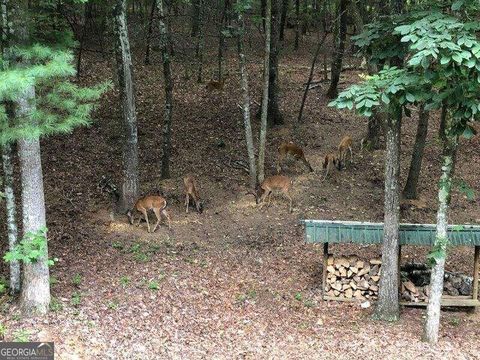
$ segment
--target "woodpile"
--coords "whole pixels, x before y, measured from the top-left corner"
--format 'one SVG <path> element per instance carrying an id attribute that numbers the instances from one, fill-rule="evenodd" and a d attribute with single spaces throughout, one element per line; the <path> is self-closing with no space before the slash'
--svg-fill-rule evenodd
<path id="1" fill-rule="evenodd" d="M 378 285 L 381 273 L 381 259 L 364 260 L 354 256 L 339 257 L 335 258 L 330 254 L 327 260 L 327 276 L 325 288 L 325 296 L 361 300 L 369 299 L 373 300 L 377 298 L 378 294 Z"/>

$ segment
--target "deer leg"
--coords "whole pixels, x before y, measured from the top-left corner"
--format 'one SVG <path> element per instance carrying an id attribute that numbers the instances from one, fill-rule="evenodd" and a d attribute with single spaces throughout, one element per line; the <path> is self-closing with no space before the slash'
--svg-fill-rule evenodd
<path id="1" fill-rule="evenodd" d="M 276 167 L 277 173 L 278 175 L 281 171 L 281 166 L 280 164 L 281 160 L 279 157 L 277 160 Z"/>
<path id="2" fill-rule="evenodd" d="M 152 231 L 152 233 L 155 232 L 155 231 L 159 224 L 161 219 L 160 210 L 161 209 L 155 208 L 153 210 L 155 215 L 157 219 L 157 222 L 156 222 Z"/>
<path id="3" fill-rule="evenodd" d="M 143 208 L 140 210 L 143 215 L 145 218 L 146 219 L 148 232 L 150 232 L 150 227 L 148 217 L 147 210 L 144 208 Z"/>
<path id="4" fill-rule="evenodd" d="M 328 175 L 330 167 L 330 161 L 327 165 L 326 170 L 326 172 L 322 181 L 325 181 Z"/>
<path id="5" fill-rule="evenodd" d="M 189 195 L 187 191 L 186 196 L 185 204 L 186 206 L 186 213 L 190 212 L 189 211 Z"/>
<path id="6" fill-rule="evenodd" d="M 168 213 L 164 208 L 161 212 L 161 214 L 162 214 L 166 217 L 168 224 L 168 228 L 171 229 L 171 219 Z"/>
<path id="7" fill-rule="evenodd" d="M 260 198 L 259 202 L 260 206 L 260 210 L 261 209 L 265 206 L 265 200 L 269 194 L 269 192 L 267 191 L 265 191 Z"/>
<path id="8" fill-rule="evenodd" d="M 288 199 L 289 199 L 290 203 L 289 204 L 289 211 L 292 212 L 292 205 L 293 201 L 292 197 L 287 193 L 289 192 L 284 192 L 285 197 Z"/>
<path id="9" fill-rule="evenodd" d="M 352 147 L 349 147 L 350 155 L 351 159 L 350 159 L 352 163 L 353 161 L 353 154 Z"/>

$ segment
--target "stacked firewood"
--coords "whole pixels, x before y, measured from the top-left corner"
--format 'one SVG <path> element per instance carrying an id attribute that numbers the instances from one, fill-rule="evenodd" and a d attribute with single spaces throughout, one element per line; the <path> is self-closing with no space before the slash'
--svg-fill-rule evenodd
<path id="1" fill-rule="evenodd" d="M 378 295 L 378 285 L 381 273 L 381 259 L 364 260 L 354 256 L 345 256 L 335 258 L 330 254 L 327 260 L 327 278 L 325 288 L 325 295 L 332 297 L 363 300 L 368 299 L 376 299 Z"/>

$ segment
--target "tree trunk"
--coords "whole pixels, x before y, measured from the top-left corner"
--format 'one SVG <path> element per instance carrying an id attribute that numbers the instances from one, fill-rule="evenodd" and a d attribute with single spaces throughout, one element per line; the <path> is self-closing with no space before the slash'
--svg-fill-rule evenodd
<path id="1" fill-rule="evenodd" d="M 342 68 L 342 64 L 344 55 L 346 35 L 347 29 L 347 19 L 348 15 L 347 12 L 348 0 L 340 0 L 339 13 L 339 22 L 337 38 L 337 42 L 335 54 L 332 62 L 331 71 L 331 81 L 330 86 L 327 92 L 327 96 L 332 99 L 338 97 L 338 91 L 337 87 L 339 82 Z"/>
<path id="2" fill-rule="evenodd" d="M 417 192 L 417 188 L 418 180 L 420 175 L 422 162 L 428 129 L 429 117 L 429 112 L 424 110 L 424 105 L 422 104 L 419 109 L 419 117 L 417 130 L 415 143 L 413 149 L 411 161 L 408 175 L 405 187 L 403 191 L 403 197 L 407 199 L 416 199 L 418 195 Z"/>
<path id="3" fill-rule="evenodd" d="M 265 19 L 266 17 L 265 36 L 265 49 L 264 60 L 263 83 L 263 90 L 261 110 L 261 124 L 259 142 L 258 165 L 258 183 L 261 183 L 265 177 L 265 161 L 266 143 L 267 121 L 268 112 L 269 90 L 270 55 L 271 35 L 271 16 L 272 18 L 271 9 L 271 4 L 272 0 L 266 0 Z"/>
<path id="4" fill-rule="evenodd" d="M 29 233 L 34 233 L 46 227 L 46 221 L 44 195 L 43 178 L 40 153 L 40 142 L 38 137 L 33 139 L 22 139 L 18 141 L 18 148 L 20 164 L 22 188 L 22 194 L 23 238 L 28 239 L 24 236 Z M 50 292 L 48 258 L 48 250 L 35 261 L 24 265 L 24 270 L 20 302 L 20 307 L 23 314 L 27 316 L 47 313 L 49 309 L 50 297 Z M 29 116 L 34 109 L 35 89 L 31 86 L 17 103 L 17 116 L 21 118 Z"/>
<path id="5" fill-rule="evenodd" d="M 323 38 L 319 42 L 313 58 L 312 65 L 311 65 L 309 77 L 305 88 L 299 113 L 297 121 L 300 122 L 302 121 L 302 116 L 305 103 L 308 93 L 310 85 L 313 79 L 315 65 L 322 46 L 327 36 L 327 32 L 325 32 Z"/>
<path id="6" fill-rule="evenodd" d="M 300 26 L 300 0 L 295 0 L 295 15 L 296 19 L 295 28 L 295 37 L 294 50 L 298 50 L 299 46 Z"/>
<path id="7" fill-rule="evenodd" d="M 171 70 L 170 57 L 168 49 L 168 30 L 166 26 L 163 4 L 163 0 L 155 0 L 157 5 L 157 9 L 159 17 L 160 41 L 164 76 L 165 99 L 164 122 L 162 130 L 163 142 L 162 146 L 161 175 L 163 179 L 170 177 L 170 170 L 169 166 L 171 150 L 171 128 L 173 105 L 173 82 Z"/>
<path id="8" fill-rule="evenodd" d="M 269 85 L 268 92 L 269 90 L 268 103 L 268 113 L 267 120 L 270 126 L 276 125 L 280 125 L 284 123 L 283 116 L 279 108 L 278 99 L 279 90 L 278 81 L 278 61 L 280 49 L 279 34 L 279 0 L 271 0 L 271 6 L 270 51 L 270 59 L 269 63 L 270 67 L 269 76 Z"/>
<path id="9" fill-rule="evenodd" d="M 386 139 L 385 180 L 384 235 L 382 250 L 382 274 L 379 285 L 379 293 L 377 306 L 373 317 L 379 320 L 390 321 L 397 321 L 399 317 L 398 276 L 399 227 L 399 183 L 400 161 L 400 139 L 402 110 L 398 109 L 396 113 L 390 113 L 387 120 Z"/>
<path id="10" fill-rule="evenodd" d="M 192 11 L 191 20 L 192 24 L 191 31 L 191 37 L 196 37 L 200 29 L 200 17 L 201 1 L 203 0 L 193 0 L 192 5 Z"/>
<path id="11" fill-rule="evenodd" d="M 136 115 L 134 87 L 133 71 L 126 19 L 126 0 L 118 0 L 113 9 L 115 40 L 115 52 L 117 68 L 117 73 L 119 84 L 125 132 L 125 137 L 123 151 L 123 172 L 122 189 L 119 204 L 119 211 L 124 212 L 132 208 L 138 197 L 139 187 L 138 152 L 137 122 Z"/>
<path id="12" fill-rule="evenodd" d="M 84 6 L 84 23 L 80 40 L 78 55 L 77 61 L 76 74 L 77 79 L 79 79 L 81 74 L 81 62 L 82 56 L 85 40 L 85 38 L 87 30 L 87 23 L 91 17 L 91 3 L 85 3 Z"/>
<path id="13" fill-rule="evenodd" d="M 244 28 L 245 30 L 243 15 L 241 11 L 238 12 L 239 32 L 237 41 L 240 73 L 241 77 L 241 86 L 243 98 L 243 104 L 242 109 L 244 121 L 245 134 L 249 161 L 249 165 L 250 185 L 251 189 L 255 189 L 257 180 L 255 157 L 252 130 L 250 116 L 250 98 L 248 82 L 248 76 L 244 51 L 243 40 Z"/>
<path id="14" fill-rule="evenodd" d="M 16 217 L 16 209 L 14 191 L 13 164 L 12 163 L 12 152 L 10 144 L 5 144 L 2 148 L 3 168 L 5 191 L 6 212 L 7 216 L 7 223 L 9 246 L 9 251 L 12 251 L 16 246 L 18 238 L 18 231 Z M 20 263 L 16 260 L 10 262 L 10 293 L 15 294 L 20 292 L 21 282 Z"/>
<path id="15" fill-rule="evenodd" d="M 431 272 L 430 285 L 430 294 L 427 309 L 427 316 L 425 324 L 424 335 L 425 340 L 432 344 L 438 343 L 441 302 L 444 280 L 444 268 L 447 254 L 448 238 L 447 231 L 448 221 L 447 217 L 451 194 L 452 180 L 455 168 L 456 153 L 458 142 L 458 138 L 454 133 L 452 126 L 452 119 L 445 107 L 442 109 L 441 124 L 440 128 L 441 132 L 440 137 L 443 143 L 442 166 L 442 172 L 439 184 L 438 197 L 439 205 L 437 213 L 436 238 L 434 246 L 432 250 L 436 253 L 434 264 Z"/>
<path id="16" fill-rule="evenodd" d="M 145 65 L 149 65 L 150 63 L 151 42 L 151 40 L 153 32 L 153 24 L 155 12 L 155 0 L 153 0 L 152 3 L 150 12 L 150 16 L 148 28 L 147 37 L 146 42 L 147 42 L 145 55 L 145 59 L 144 61 Z"/>
<path id="17" fill-rule="evenodd" d="M 223 75 L 223 68 L 222 70 L 223 64 L 224 55 L 225 39 L 223 33 L 224 24 L 226 16 L 227 7 L 226 3 L 222 11 L 221 19 L 219 23 L 219 27 L 218 32 L 219 36 L 218 51 L 218 75 L 217 77 L 218 81 L 222 81 Z M 218 5 L 221 6 L 221 0 Z"/>
<path id="18" fill-rule="evenodd" d="M 202 83 L 203 79 L 203 64 L 204 45 L 204 40 L 203 17 L 203 0 L 199 0 L 200 8 L 199 21 L 200 25 L 198 31 L 196 50 L 197 61 L 198 65 L 197 72 L 197 81 L 198 83 Z"/>
<path id="19" fill-rule="evenodd" d="M 286 21 L 288 10 L 289 4 L 289 0 L 282 0 L 282 4 L 280 21 L 279 38 L 279 40 L 283 42 L 284 40 L 284 34 Z"/>

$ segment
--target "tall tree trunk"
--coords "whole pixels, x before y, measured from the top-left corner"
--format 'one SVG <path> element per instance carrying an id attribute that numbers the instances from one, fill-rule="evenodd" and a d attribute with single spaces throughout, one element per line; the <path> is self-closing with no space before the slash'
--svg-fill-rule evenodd
<path id="1" fill-rule="evenodd" d="M 428 129 L 429 117 L 429 112 L 424 110 L 424 104 L 421 104 L 419 110 L 419 117 L 416 136 L 415 143 L 413 149 L 409 171 L 405 187 L 403 191 L 403 197 L 407 199 L 416 199 L 418 195 L 417 192 L 417 185 L 421 170 L 421 168 Z"/>
<path id="2" fill-rule="evenodd" d="M 151 42 L 153 31 L 153 24 L 155 12 L 155 0 L 152 0 L 152 3 L 150 12 L 150 16 L 147 35 L 146 44 L 145 60 L 144 61 L 145 65 L 149 65 L 150 63 Z"/>
<path id="3" fill-rule="evenodd" d="M 295 27 L 295 35 L 294 50 L 298 50 L 299 46 L 300 26 L 300 0 L 295 0 L 295 22 L 296 20 Z"/>
<path id="4" fill-rule="evenodd" d="M 157 9 L 159 17 L 160 41 L 164 76 L 165 99 L 164 122 L 162 130 L 163 142 L 162 146 L 161 175 L 163 179 L 170 177 L 170 166 L 169 168 L 171 149 L 171 129 L 173 105 L 173 82 L 171 70 L 170 57 L 168 49 L 168 31 L 166 24 L 163 4 L 163 0 L 155 0 L 157 5 Z"/>
<path id="5" fill-rule="evenodd" d="M 279 108 L 278 99 L 279 92 L 278 79 L 278 61 L 280 49 L 279 34 L 279 22 L 280 18 L 279 5 L 280 0 L 271 0 L 271 12 L 270 57 L 269 66 L 270 64 L 269 78 L 268 115 L 267 120 L 270 126 L 276 125 L 280 125 L 284 123 L 283 116 Z"/>
<path id="6" fill-rule="evenodd" d="M 92 7 L 91 3 L 85 3 L 84 6 L 84 22 L 82 30 L 82 35 L 81 35 L 79 47 L 77 60 L 76 75 L 77 79 L 79 79 L 81 74 L 81 62 L 83 51 L 87 29 L 87 24 L 90 20 L 91 16 L 91 7 Z"/>
<path id="7" fill-rule="evenodd" d="M 200 31 L 200 15 L 201 1 L 203 0 L 193 0 L 192 4 L 191 25 L 191 37 L 196 37 L 198 34 L 199 29 Z"/>
<path id="8" fill-rule="evenodd" d="M 262 23 L 262 28 L 265 33 L 266 30 L 266 14 L 267 0 L 260 0 L 261 13 Z"/>
<path id="9" fill-rule="evenodd" d="M 441 302 L 444 280 L 444 270 L 447 253 L 447 247 L 449 242 L 447 233 L 448 221 L 447 215 L 451 196 L 452 178 L 455 170 L 456 154 L 458 143 L 458 137 L 454 133 L 452 126 L 453 119 L 444 106 L 441 117 L 440 136 L 443 144 L 442 163 L 442 172 L 439 184 L 438 197 L 439 205 L 438 206 L 435 244 L 432 250 L 435 252 L 434 265 L 431 272 L 430 285 L 430 294 L 427 309 L 427 316 L 425 324 L 424 335 L 425 340 L 432 344 L 438 343 Z"/>
<path id="10" fill-rule="evenodd" d="M 319 42 L 313 58 L 312 64 L 310 70 L 310 72 L 304 92 L 300 109 L 297 121 L 300 122 L 302 121 L 302 116 L 304 107 L 308 93 L 310 85 L 313 79 L 314 74 L 314 70 L 317 59 L 324 42 L 327 36 L 327 32 L 325 32 L 323 38 Z"/>
<path id="11" fill-rule="evenodd" d="M 244 50 L 243 39 L 245 28 L 242 10 L 238 12 L 239 33 L 237 43 L 239 62 L 239 67 L 241 78 L 241 86 L 243 98 L 243 104 L 242 109 L 244 121 L 245 135 L 249 161 L 250 189 L 255 189 L 257 181 L 257 177 L 256 168 L 253 138 L 250 116 L 250 99 L 248 79 L 248 75 L 246 66 L 246 62 Z"/>
<path id="12" fill-rule="evenodd" d="M 330 86 L 327 92 L 327 96 L 332 99 L 338 97 L 338 85 L 342 68 L 342 64 L 344 55 L 345 48 L 345 44 L 347 28 L 347 8 L 349 0 L 340 0 L 339 13 L 339 21 L 337 37 L 337 41 L 334 58 L 333 59 L 331 69 L 331 81 Z"/>
<path id="13" fill-rule="evenodd" d="M 384 236 L 382 248 L 382 274 L 379 285 L 379 293 L 377 305 L 373 318 L 386 321 L 397 321 L 399 317 L 398 278 L 399 225 L 399 184 L 400 162 L 400 141 L 402 110 L 398 109 L 395 113 L 390 113 L 387 120 L 386 135 L 385 172 L 385 193 Z"/>
<path id="14" fill-rule="evenodd" d="M 43 179 L 40 151 L 40 142 L 38 137 L 31 139 L 22 139 L 18 141 L 18 148 L 20 164 L 22 188 L 21 196 L 22 200 L 23 238 L 28 239 L 25 235 L 29 233 L 35 233 L 46 227 L 46 222 Z M 27 316 L 47 313 L 49 308 L 50 298 L 49 269 L 47 262 L 48 258 L 48 251 L 45 251 L 35 262 L 23 264 L 24 271 L 20 301 L 20 307 L 23 314 Z M 21 118 L 28 117 L 34 109 L 35 89 L 31 86 L 18 101 L 17 106 L 17 116 Z"/>
<path id="15" fill-rule="evenodd" d="M 203 78 L 203 59 L 205 40 L 203 25 L 203 0 L 199 0 L 200 11 L 199 16 L 199 24 L 200 24 L 198 32 L 196 48 L 197 64 L 198 64 L 197 71 L 197 82 L 202 84 Z"/>
<path id="16" fill-rule="evenodd" d="M 118 0 L 113 9 L 115 40 L 115 52 L 117 68 L 117 73 L 120 89 L 123 120 L 125 131 L 125 137 L 123 151 L 123 171 L 122 188 L 119 205 L 120 212 L 124 212 L 129 209 L 132 208 L 138 196 L 139 188 L 138 149 L 137 123 L 135 101 L 133 71 L 126 19 L 126 0 Z"/>
<path id="17" fill-rule="evenodd" d="M 284 40 L 284 34 L 286 21 L 288 10 L 289 4 L 289 0 L 282 0 L 282 4 L 281 11 L 279 35 L 279 40 L 283 42 Z"/>
<path id="18" fill-rule="evenodd" d="M 266 141 L 267 126 L 268 106 L 269 97 L 270 61 L 271 30 L 272 21 L 271 6 L 272 0 L 266 0 L 265 17 L 266 21 L 265 25 L 265 50 L 264 59 L 263 82 L 263 90 L 261 110 L 261 124 L 259 140 L 258 167 L 258 183 L 261 183 L 265 177 L 265 163 Z"/>
<path id="19" fill-rule="evenodd" d="M 222 69 L 223 65 L 224 53 L 225 43 L 225 39 L 223 34 L 223 30 L 226 17 L 227 5 L 225 4 L 222 11 L 221 19 L 220 19 L 218 32 L 219 36 L 218 51 L 218 72 L 217 77 L 218 81 L 222 81 L 223 75 L 223 71 Z M 219 1 L 219 8 L 221 5 L 221 1 Z"/>
<path id="20" fill-rule="evenodd" d="M 12 163 L 12 152 L 10 144 L 5 144 L 2 148 L 3 167 L 5 191 L 5 196 L 7 219 L 8 238 L 9 244 L 9 250 L 12 251 L 16 246 L 18 238 L 18 232 L 16 216 L 16 209 L 14 191 L 13 164 Z M 21 280 L 20 265 L 19 261 L 15 260 L 10 262 L 10 293 L 15 294 L 20 292 L 21 284 Z"/>
<path id="21" fill-rule="evenodd" d="M 7 226 L 9 246 L 10 252 L 14 249 L 18 240 L 18 232 L 16 216 L 16 210 L 14 190 L 14 183 L 11 144 L 5 144 L 2 148 L 3 171 L 4 177 L 4 186 L 7 220 Z M 1 31 L 0 44 L 0 53 L 3 58 L 8 63 L 10 55 L 9 42 L 10 29 L 8 15 L 7 0 L 0 0 L 0 27 Z M 16 260 L 10 262 L 10 293 L 14 294 L 19 292 L 21 287 L 21 281 L 20 262 Z M 14 113 L 14 103 L 6 103 L 5 106 L 7 111 L 8 121 L 13 121 Z M 0 70 L 5 70 L 1 65 Z"/>

